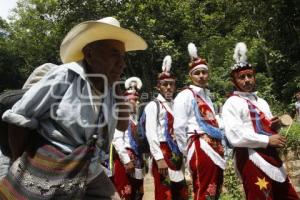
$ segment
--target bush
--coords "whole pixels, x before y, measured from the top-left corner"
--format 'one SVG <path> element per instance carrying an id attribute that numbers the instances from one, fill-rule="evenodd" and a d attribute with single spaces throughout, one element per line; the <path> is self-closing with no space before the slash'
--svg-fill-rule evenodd
<path id="1" fill-rule="evenodd" d="M 239 200 L 244 199 L 243 196 L 243 192 L 241 183 L 235 172 L 233 160 L 232 158 L 231 158 L 227 160 L 227 165 L 224 174 L 224 185 L 223 190 L 221 194 L 220 200 Z"/>
<path id="2" fill-rule="evenodd" d="M 280 133 L 285 136 L 287 137 L 287 142 L 286 146 L 282 149 L 281 148 L 281 153 L 282 153 L 286 154 L 288 150 L 294 150 L 292 151 L 300 150 L 300 124 L 299 122 L 295 122 L 289 127 L 285 127 L 281 129 Z"/>

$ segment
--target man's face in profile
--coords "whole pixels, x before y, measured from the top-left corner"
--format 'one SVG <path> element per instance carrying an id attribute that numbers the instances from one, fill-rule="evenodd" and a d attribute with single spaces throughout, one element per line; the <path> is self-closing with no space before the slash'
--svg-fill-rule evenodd
<path id="1" fill-rule="evenodd" d="M 101 40 L 89 44 L 84 48 L 84 52 L 85 58 L 89 66 L 87 73 L 102 74 L 106 76 L 110 85 L 112 85 L 116 81 L 120 80 L 121 75 L 125 67 L 124 57 L 125 53 L 125 47 L 123 42 L 115 40 Z"/>

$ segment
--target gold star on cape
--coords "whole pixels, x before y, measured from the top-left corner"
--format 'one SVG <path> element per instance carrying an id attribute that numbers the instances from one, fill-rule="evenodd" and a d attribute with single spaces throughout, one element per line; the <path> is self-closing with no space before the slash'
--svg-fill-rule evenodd
<path id="1" fill-rule="evenodd" d="M 258 180 L 255 184 L 259 186 L 260 190 L 265 189 L 267 189 L 267 184 L 268 184 L 270 183 L 266 181 L 264 176 L 261 180 L 258 176 L 257 179 L 258 177 Z"/>

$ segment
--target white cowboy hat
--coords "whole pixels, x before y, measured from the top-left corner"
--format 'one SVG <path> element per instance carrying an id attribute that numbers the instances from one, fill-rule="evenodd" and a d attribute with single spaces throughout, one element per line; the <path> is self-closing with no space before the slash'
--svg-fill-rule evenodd
<path id="1" fill-rule="evenodd" d="M 147 48 L 147 44 L 144 39 L 139 36 L 133 32 L 127 29 L 120 27 L 119 21 L 112 17 L 106 17 L 96 21 L 87 21 L 79 24 L 72 28 L 65 37 L 61 44 L 60 49 L 60 56 L 63 63 L 82 60 L 83 56 L 82 49 L 88 44 L 95 41 L 108 39 L 119 40 L 125 44 L 125 51 L 144 50 Z"/>

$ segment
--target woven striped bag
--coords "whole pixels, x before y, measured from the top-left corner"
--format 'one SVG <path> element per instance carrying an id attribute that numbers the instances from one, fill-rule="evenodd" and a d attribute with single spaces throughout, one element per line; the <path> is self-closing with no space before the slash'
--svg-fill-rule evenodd
<path id="1" fill-rule="evenodd" d="M 31 153 L 25 152 L 13 163 L 7 176 L 0 181 L 0 200 L 47 200 L 52 199 L 63 200 L 70 199 L 74 200 L 79 199 L 83 199 L 85 193 L 87 181 L 88 169 L 95 150 L 95 143 L 98 138 L 94 137 L 86 144 L 79 146 L 70 154 L 65 154 L 52 145 L 48 143 L 40 145 L 39 146 L 33 155 Z"/>

